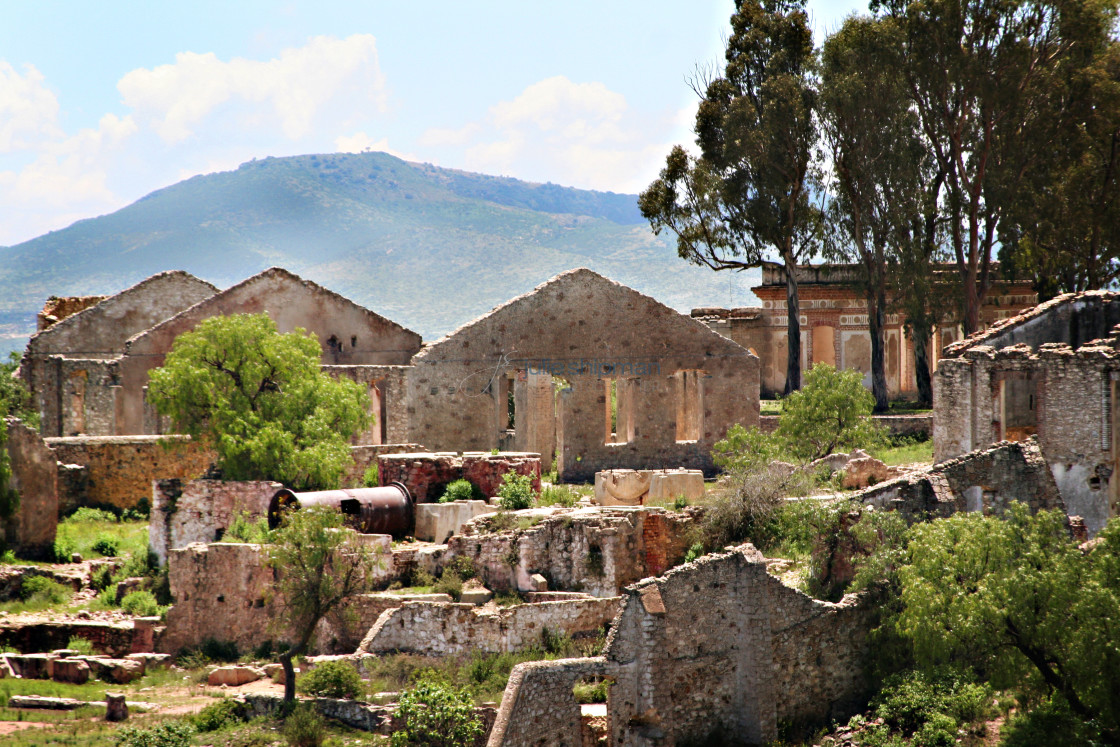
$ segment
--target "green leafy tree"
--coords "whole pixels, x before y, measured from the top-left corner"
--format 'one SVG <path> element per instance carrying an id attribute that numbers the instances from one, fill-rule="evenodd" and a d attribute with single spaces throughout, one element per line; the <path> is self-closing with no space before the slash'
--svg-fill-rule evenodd
<path id="1" fill-rule="evenodd" d="M 875 400 L 863 385 L 860 373 L 854 370 L 838 370 L 829 364 L 816 364 L 807 373 L 805 386 L 784 399 L 782 411 L 775 434 L 783 443 L 788 453 L 800 460 L 808 462 L 828 455 L 840 449 L 872 448 L 882 443 L 881 431 L 870 418 Z"/>
<path id="2" fill-rule="evenodd" d="M 788 340 L 800 340 L 799 296 L 795 267 L 816 248 L 821 212 L 810 202 L 810 193 L 820 178 L 813 166 L 813 149 L 817 141 L 815 68 L 816 58 L 804 0 L 745 0 L 731 18 L 732 32 L 727 44 L 725 73 L 709 81 L 693 81 L 701 100 L 695 123 L 696 141 L 702 154 L 691 158 L 680 145 L 673 148 L 658 179 L 641 194 L 638 205 L 656 234 L 667 228 L 677 237 L 678 254 L 691 263 L 717 270 L 741 270 L 762 265 L 768 256 L 777 256 L 785 269 L 787 290 Z M 796 343 L 788 345 L 786 392 L 798 389 L 801 383 L 800 347 Z"/>
<path id="3" fill-rule="evenodd" d="M 479 719 L 475 713 L 470 693 L 465 689 L 456 688 L 429 675 L 421 677 L 414 687 L 401 694 L 397 715 L 404 721 L 404 728 L 394 733 L 391 738 L 392 747 L 461 747 L 474 744 L 484 733 Z"/>
<path id="4" fill-rule="evenodd" d="M 903 609 L 897 627 L 912 641 L 918 662 L 924 666 L 955 664 L 972 667 L 995 687 L 1056 694 L 1081 721 L 1094 723 L 1108 744 L 1120 743 L 1120 577 L 1120 522 L 1112 521 L 1099 536 L 1095 548 L 1084 554 L 1070 539 L 1062 512 L 1040 512 L 1032 517 L 1024 504 L 1014 503 L 1003 518 L 966 514 L 912 527 L 907 562 L 900 569 Z"/>
<path id="5" fill-rule="evenodd" d="M 337 512 L 319 506 L 287 512 L 283 519 L 282 525 L 273 532 L 268 561 L 277 572 L 275 591 L 284 604 L 284 618 L 276 621 L 277 633 L 289 635 L 289 646 L 278 657 L 285 671 L 285 701 L 291 702 L 295 696 L 295 678 L 292 661 L 307 650 L 318 622 L 350 596 L 368 589 L 370 574 L 378 560 L 364 544 L 351 542 L 354 532 L 343 530 L 343 516 Z"/>
<path id="6" fill-rule="evenodd" d="M 34 404 L 32 395 L 26 384 L 14 375 L 20 364 L 20 357 L 18 353 L 10 352 L 7 362 L 0 364 L 0 417 L 9 416 L 18 418 L 31 427 L 37 429 L 39 425 L 40 414 Z"/>
<path id="7" fill-rule="evenodd" d="M 321 349 L 316 339 L 302 330 L 280 335 L 274 322 L 265 314 L 212 317 L 176 339 L 163 367 L 152 371 L 148 396 L 160 413 L 171 417 L 177 428 L 214 446 L 224 478 L 238 480 L 267 479 L 280 481 L 296 489 L 336 488 L 351 458 L 348 439 L 368 426 L 370 403 L 367 393 L 355 381 L 334 379 L 320 371 Z"/>

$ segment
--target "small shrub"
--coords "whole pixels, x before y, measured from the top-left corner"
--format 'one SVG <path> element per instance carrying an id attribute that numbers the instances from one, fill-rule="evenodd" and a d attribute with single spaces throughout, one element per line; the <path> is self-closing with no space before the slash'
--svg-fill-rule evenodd
<path id="1" fill-rule="evenodd" d="M 119 552 L 118 541 L 114 538 L 104 535 L 100 535 L 92 546 L 93 551 L 105 557 L 116 557 Z"/>
<path id="2" fill-rule="evenodd" d="M 377 487 L 380 485 L 379 472 L 379 468 L 377 463 L 373 463 L 363 472 L 363 483 L 364 487 Z"/>
<path id="3" fill-rule="evenodd" d="M 532 488 L 532 477 L 528 475 L 523 475 L 512 472 L 508 472 L 503 475 L 503 483 L 498 489 L 499 505 L 507 511 L 522 510 L 531 507 L 534 499 L 534 494 Z"/>
<path id="4" fill-rule="evenodd" d="M 683 560 L 684 563 L 689 563 L 694 561 L 706 554 L 703 543 L 698 542 L 691 545 L 688 549 Z"/>
<path id="5" fill-rule="evenodd" d="M 310 695 L 321 697 L 353 699 L 362 692 L 363 684 L 359 674 L 353 665 L 346 661 L 334 660 L 319 664 L 306 674 L 302 675 L 297 682 L 300 691 Z"/>
<path id="6" fill-rule="evenodd" d="M 477 570 L 473 559 L 464 555 L 456 555 L 449 560 L 445 566 L 445 570 L 448 569 L 452 570 L 464 581 L 474 578 L 477 574 Z"/>
<path id="7" fill-rule="evenodd" d="M 240 724 L 243 720 L 243 706 L 234 700 L 224 698 L 206 706 L 193 717 L 194 728 L 200 733 L 213 732 Z"/>
<path id="8" fill-rule="evenodd" d="M 198 649 L 208 660 L 220 662 L 236 662 L 240 657 L 240 653 L 236 644 L 231 641 L 223 641 L 212 638 L 206 638 Z"/>
<path id="9" fill-rule="evenodd" d="M 438 593 L 444 593 L 450 595 L 454 601 L 458 601 L 461 597 L 463 586 L 463 580 L 452 568 L 445 568 L 441 574 L 440 579 L 432 587 L 433 592 Z"/>
<path id="10" fill-rule="evenodd" d="M 150 516 L 151 505 L 149 498 L 145 497 L 140 499 L 134 507 L 125 510 L 120 517 L 120 521 L 146 521 Z"/>
<path id="11" fill-rule="evenodd" d="M 267 517 L 263 516 L 254 519 L 246 512 L 239 512 L 222 535 L 221 541 L 231 543 L 245 543 L 268 544 L 270 540 L 270 532 Z"/>
<path id="12" fill-rule="evenodd" d="M 559 485 L 549 485 L 543 489 L 537 501 L 538 505 L 543 507 L 548 506 L 559 506 L 569 508 L 574 506 L 578 501 L 578 495 L 574 493 L 568 487 Z"/>
<path id="13" fill-rule="evenodd" d="M 85 638 L 75 636 L 71 636 L 68 641 L 66 648 L 71 650 L 75 650 L 84 655 L 92 655 L 94 652 L 93 646 L 91 641 Z"/>
<path id="14" fill-rule="evenodd" d="M 113 513 L 103 509 L 88 507 L 81 507 L 63 521 L 74 523 L 102 522 L 117 523 L 118 517 Z"/>
<path id="15" fill-rule="evenodd" d="M 109 588 L 113 581 L 114 572 L 112 567 L 108 565 L 101 565 L 95 569 L 91 575 L 90 583 L 93 588 L 99 591 L 103 591 Z"/>
<path id="16" fill-rule="evenodd" d="M 481 498 L 481 491 L 469 481 L 465 479 L 459 479 L 450 483 L 446 488 L 443 494 L 439 499 L 439 503 L 447 503 L 459 500 L 472 500 Z"/>
<path id="17" fill-rule="evenodd" d="M 61 604 L 69 601 L 72 594 L 71 589 L 49 578 L 42 576 L 34 576 L 23 580 L 20 595 L 23 600 L 29 602 L 38 602 L 46 604 Z"/>
<path id="18" fill-rule="evenodd" d="M 160 607 L 154 596 L 151 592 L 144 590 L 138 590 L 125 595 L 121 601 L 121 608 L 127 613 L 131 615 L 144 617 L 157 616 L 161 613 Z"/>
<path id="19" fill-rule="evenodd" d="M 541 631 L 541 648 L 548 654 L 556 655 L 561 654 L 568 650 L 571 646 L 572 640 L 570 635 L 566 633 L 553 633 L 548 627 L 543 627 Z"/>
<path id="20" fill-rule="evenodd" d="M 677 511 L 683 510 L 689 506 L 689 501 L 687 497 L 683 495 L 678 495 L 674 500 L 673 505 L 673 509 Z"/>
<path id="21" fill-rule="evenodd" d="M 116 747 L 188 747 L 195 728 L 189 722 L 185 721 L 168 721 L 147 729 L 128 727 L 123 727 L 118 730 L 116 736 Z"/>
<path id="22" fill-rule="evenodd" d="M 483 733 L 482 725 L 474 711 L 471 695 L 466 689 L 459 689 L 430 677 L 423 677 L 410 689 L 402 693 L 399 700 L 398 716 L 404 723 L 404 727 L 391 736 L 392 747 L 407 747 L 413 745 L 422 745 L 430 747 L 454 747 L 473 744 Z"/>
<path id="23" fill-rule="evenodd" d="M 325 732 L 325 722 L 312 703 L 298 703 L 284 721 L 283 732 L 284 737 L 289 747 L 320 747 L 323 743 Z"/>
<path id="24" fill-rule="evenodd" d="M 76 545 L 70 537 L 59 532 L 56 536 L 53 546 L 53 558 L 56 563 L 70 563 L 73 555 L 76 551 Z"/>
<path id="25" fill-rule="evenodd" d="M 573 687 L 573 694 L 577 702 L 582 704 L 597 703 L 606 703 L 608 698 L 609 684 L 607 681 L 589 682 L 581 680 L 575 683 Z"/>

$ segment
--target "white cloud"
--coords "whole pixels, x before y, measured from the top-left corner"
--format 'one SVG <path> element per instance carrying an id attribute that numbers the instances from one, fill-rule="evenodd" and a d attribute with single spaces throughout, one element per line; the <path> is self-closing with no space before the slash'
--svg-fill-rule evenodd
<path id="1" fill-rule="evenodd" d="M 317 119 L 334 112 L 344 119 L 357 120 L 385 112 L 385 80 L 380 68 L 374 36 L 359 33 L 342 40 L 316 36 L 303 47 L 287 49 L 271 60 L 259 61 L 238 58 L 225 62 L 212 53 L 200 54 L 189 52 L 177 54 L 173 64 L 130 71 L 117 84 L 124 103 L 147 125 L 151 125 L 168 144 L 186 140 L 219 114 L 253 127 L 277 127 L 288 139 L 297 140 L 309 135 Z"/>
<path id="2" fill-rule="evenodd" d="M 598 82 L 576 83 L 561 75 L 533 83 L 512 99 L 492 105 L 484 120 L 455 129 L 430 129 L 420 137 L 417 144 L 432 148 L 462 148 L 460 156 L 466 168 L 492 173 L 517 175 L 522 178 L 553 181 L 587 188 L 632 192 L 644 188 L 656 176 L 677 132 L 682 112 L 667 112 L 659 116 L 648 116 L 634 110 L 623 95 Z"/>
<path id="3" fill-rule="evenodd" d="M 0 60 L 0 153 L 26 149 L 43 140 L 62 135 L 57 123 L 59 106 L 56 96 L 44 84 L 44 77 L 33 65 L 25 65 L 23 75 L 6 61 Z"/>

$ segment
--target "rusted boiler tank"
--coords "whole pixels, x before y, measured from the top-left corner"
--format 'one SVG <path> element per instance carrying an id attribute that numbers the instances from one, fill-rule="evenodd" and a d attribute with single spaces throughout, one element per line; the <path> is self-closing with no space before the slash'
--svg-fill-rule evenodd
<path id="1" fill-rule="evenodd" d="M 316 506 L 323 506 L 337 511 L 344 515 L 347 525 L 362 533 L 390 534 L 398 538 L 412 533 L 414 521 L 413 501 L 409 492 L 403 484 L 395 482 L 387 486 L 368 488 L 319 491 L 298 493 L 286 488 L 280 490 L 271 498 L 268 514 L 269 527 L 275 529 L 280 523 L 282 515 L 285 511 Z"/>

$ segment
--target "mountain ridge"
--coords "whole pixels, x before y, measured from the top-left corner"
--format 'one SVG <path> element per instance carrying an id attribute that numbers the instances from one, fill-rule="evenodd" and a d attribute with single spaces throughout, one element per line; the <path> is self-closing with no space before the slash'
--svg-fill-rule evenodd
<path id="1" fill-rule="evenodd" d="M 0 334 L 12 341 L 33 332 L 34 316 L 48 296 L 114 293 L 162 270 L 183 269 L 224 288 L 274 264 L 288 268 L 412 329 L 432 340 L 563 271 L 583 265 L 685 312 L 693 306 L 756 303 L 748 288 L 758 273 L 729 277 L 684 263 L 666 238 L 654 236 L 639 213 L 634 195 L 583 190 L 408 162 L 382 152 L 271 157 L 245 162 L 235 170 L 196 176 L 154 191 L 114 213 L 80 220 L 65 228 L 0 250 Z"/>

